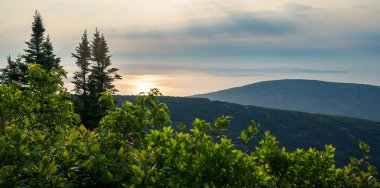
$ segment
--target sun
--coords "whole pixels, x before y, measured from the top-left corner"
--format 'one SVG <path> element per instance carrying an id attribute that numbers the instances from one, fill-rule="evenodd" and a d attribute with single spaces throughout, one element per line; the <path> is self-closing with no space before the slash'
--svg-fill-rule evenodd
<path id="1" fill-rule="evenodd" d="M 132 80 L 131 86 L 132 84 L 132 89 L 134 94 L 139 94 L 142 92 L 146 93 L 150 91 L 150 89 L 155 88 L 159 87 L 158 86 L 157 82 L 159 78 L 155 76 L 151 75 L 145 75 L 141 76 L 137 76 L 134 80 Z"/>
<path id="2" fill-rule="evenodd" d="M 139 93 L 143 92 L 145 93 L 149 92 L 151 88 L 154 88 L 154 84 L 150 82 L 140 81 L 141 82 L 137 82 L 133 85 L 135 85 L 133 91 L 134 89 L 134 93 Z"/>

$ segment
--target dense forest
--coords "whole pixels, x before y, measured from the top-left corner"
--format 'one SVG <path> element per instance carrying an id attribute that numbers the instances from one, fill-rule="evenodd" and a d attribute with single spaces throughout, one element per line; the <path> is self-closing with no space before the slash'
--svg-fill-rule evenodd
<path id="1" fill-rule="evenodd" d="M 372 146 L 371 152 L 371 156 L 380 156 L 379 140 L 380 130 L 380 122 L 337 116 L 299 112 L 266 108 L 255 106 L 245 106 L 233 103 L 214 101 L 203 98 L 173 97 L 164 96 L 159 98 L 160 102 L 164 103 L 169 107 L 171 119 L 174 129 L 178 129 L 177 125 L 182 124 L 186 125 L 183 132 L 190 132 L 191 125 L 195 117 L 211 122 L 217 119 L 219 116 L 228 115 L 232 117 L 230 126 L 227 127 L 226 136 L 231 139 L 236 148 L 244 148 L 244 144 L 237 139 L 240 135 L 241 131 L 245 129 L 252 119 L 260 123 L 260 130 L 270 131 L 279 140 L 280 145 L 291 151 L 300 148 L 307 149 L 311 147 L 318 149 L 323 149 L 326 143 L 331 144 L 336 147 L 335 156 L 336 165 L 341 167 L 348 162 L 350 156 L 358 157 L 362 155 L 361 151 L 356 147 L 352 147 L 360 140 Z M 115 106 L 119 106 L 125 102 L 130 101 L 134 103 L 136 96 L 114 95 L 114 97 L 118 102 Z M 380 165 L 380 158 L 375 157 L 371 157 L 370 161 L 377 169 Z M 263 139 L 262 135 L 258 135 L 257 139 Z"/>
<path id="2" fill-rule="evenodd" d="M 115 68 L 109 68 L 111 62 L 105 37 L 96 30 L 92 42 L 87 41 L 87 31 L 82 35 L 82 40 L 73 55 L 79 68 L 74 77 L 75 95 L 71 95 L 64 87 L 63 79 L 67 73 L 60 64 L 60 59 L 55 55 L 49 36 L 45 37 L 41 15 L 36 12 L 32 26 L 32 35 L 24 54 L 13 60 L 9 56 L 7 67 L 1 70 L 0 100 L 0 187 L 166 187 L 348 187 L 379 187 L 376 177 L 376 169 L 368 162 L 369 158 L 370 146 L 363 142 L 358 143 L 363 155 L 358 158 L 350 158 L 350 162 L 342 167 L 337 167 L 334 158 L 335 147 L 327 144 L 324 149 L 297 149 L 291 152 L 280 146 L 276 138 L 268 132 L 260 133 L 257 122 L 252 120 L 240 134 L 239 139 L 246 147 L 237 149 L 230 139 L 226 137 L 226 132 L 231 120 L 231 116 L 222 116 L 210 123 L 197 118 L 193 121 L 189 133 L 183 132 L 184 126 L 173 129 L 168 106 L 158 100 L 161 94 L 157 89 L 139 95 L 134 103 L 127 101 L 117 108 L 112 95 L 116 90 L 112 82 L 120 77 Z M 258 140 L 259 133 L 264 136 Z"/>

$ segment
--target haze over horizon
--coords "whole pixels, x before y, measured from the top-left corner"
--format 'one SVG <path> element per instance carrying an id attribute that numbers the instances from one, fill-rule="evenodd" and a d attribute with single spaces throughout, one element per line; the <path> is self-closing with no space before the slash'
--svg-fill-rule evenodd
<path id="1" fill-rule="evenodd" d="M 109 47 L 113 66 L 118 68 L 124 79 L 115 83 L 121 94 L 137 94 L 152 87 L 158 87 L 165 95 L 186 96 L 229 88 L 266 80 L 285 79 L 307 79 L 380 85 L 380 23 L 380 1 L 370 0 L 293 1 L 289 0 L 278 1 L 238 0 L 234 1 L 220 0 L 176 0 L 154 1 L 142 0 L 138 1 L 124 0 L 82 0 L 80 4 L 76 1 L 41 0 L 36 1 L 18 0 L 1 0 L 0 21 L 3 25 L 0 29 L 0 68 L 6 67 L 6 59 L 9 54 L 14 58 L 26 48 L 24 41 L 29 41 L 34 12 L 38 10 L 42 16 L 45 28 L 51 39 L 56 53 L 62 60 L 62 64 L 69 73 L 70 79 L 77 68 L 71 54 L 80 41 L 83 31 L 87 29 L 90 39 L 96 27 L 105 35 Z M 66 82 L 68 88 L 72 87 L 69 78 Z"/>

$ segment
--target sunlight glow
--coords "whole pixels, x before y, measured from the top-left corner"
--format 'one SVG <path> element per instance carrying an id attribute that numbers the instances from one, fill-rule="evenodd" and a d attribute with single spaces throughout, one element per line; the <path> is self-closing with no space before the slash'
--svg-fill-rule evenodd
<path id="1" fill-rule="evenodd" d="M 186 74 L 176 75 L 171 74 L 167 75 L 123 75 L 123 79 L 116 82 L 116 87 L 120 91 L 117 93 L 128 95 L 137 95 L 141 92 L 148 92 L 152 88 L 156 88 L 165 96 L 188 96 L 196 94 L 206 93 L 211 91 L 215 91 L 236 86 L 239 86 L 265 80 L 267 78 L 262 78 L 255 76 L 250 75 L 248 76 L 240 76 L 238 80 L 234 79 L 230 79 L 233 77 L 227 77 L 210 75 L 206 74 Z"/>
<path id="2" fill-rule="evenodd" d="M 138 94 L 142 92 L 146 93 L 150 91 L 150 89 L 154 88 L 158 88 L 161 90 L 164 88 L 160 87 L 159 82 L 161 80 L 160 76 L 154 75 L 143 75 L 141 76 L 135 76 L 131 78 L 130 78 L 129 82 L 130 88 L 133 94 Z"/>

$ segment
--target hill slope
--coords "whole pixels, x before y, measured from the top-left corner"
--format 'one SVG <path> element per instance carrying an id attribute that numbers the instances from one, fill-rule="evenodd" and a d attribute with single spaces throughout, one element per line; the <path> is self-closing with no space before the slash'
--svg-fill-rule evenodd
<path id="1" fill-rule="evenodd" d="M 318 113 L 351 117 L 380 121 L 380 87 L 376 86 L 357 84 L 338 83 L 310 80 L 279 80 L 275 81 L 267 81 L 210 93 L 192 96 L 216 100 L 223 101 L 245 105 L 253 105 L 271 108 L 299 111 L 313 113 Z"/>
<path id="2" fill-rule="evenodd" d="M 188 129 L 191 127 L 191 122 L 197 117 L 211 122 L 221 115 L 229 115 L 234 117 L 227 133 L 228 137 L 234 140 L 235 144 L 240 148 L 240 143 L 236 138 L 240 136 L 240 132 L 248 126 L 251 119 L 258 121 L 262 126 L 261 131 L 269 131 L 279 139 L 281 145 L 286 147 L 289 150 L 293 150 L 298 147 L 306 148 L 312 147 L 323 149 L 325 144 L 331 144 L 337 148 L 336 153 L 336 159 L 339 165 L 348 161 L 348 156 L 360 156 L 361 154 L 357 146 L 360 139 L 370 144 L 373 158 L 373 163 L 380 169 L 380 136 L 380 122 L 350 118 L 334 116 L 314 114 L 290 111 L 269 109 L 255 106 L 246 106 L 224 102 L 212 101 L 207 99 L 197 98 L 165 97 L 160 100 L 167 104 L 170 110 L 174 126 L 182 122 L 186 124 Z M 116 96 L 120 103 L 126 100 L 133 101 L 133 97 L 120 96 Z"/>

